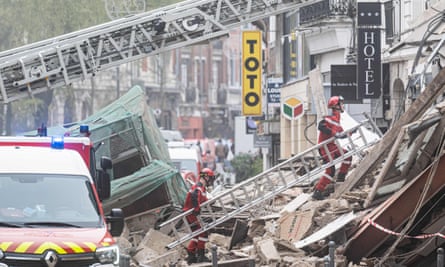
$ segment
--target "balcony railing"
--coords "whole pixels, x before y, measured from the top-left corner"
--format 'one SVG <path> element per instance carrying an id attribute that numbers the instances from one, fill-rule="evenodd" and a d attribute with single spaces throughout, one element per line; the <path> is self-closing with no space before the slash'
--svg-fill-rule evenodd
<path id="1" fill-rule="evenodd" d="M 318 23 L 331 18 L 335 18 L 340 16 L 344 17 L 348 17 L 352 18 L 355 14 L 356 0 L 322 0 L 320 1 L 300 8 L 300 15 L 299 19 L 300 25 L 305 25 L 309 24 Z"/>

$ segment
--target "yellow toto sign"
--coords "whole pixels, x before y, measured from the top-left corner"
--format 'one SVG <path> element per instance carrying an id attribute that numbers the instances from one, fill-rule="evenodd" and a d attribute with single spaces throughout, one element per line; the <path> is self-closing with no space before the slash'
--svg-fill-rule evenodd
<path id="1" fill-rule="evenodd" d="M 242 58 L 243 62 L 242 75 L 242 96 L 243 110 L 242 108 L 243 115 L 262 115 L 261 99 L 262 97 L 261 83 L 262 63 L 261 36 L 261 31 L 244 31 L 242 40 L 243 54 Z"/>

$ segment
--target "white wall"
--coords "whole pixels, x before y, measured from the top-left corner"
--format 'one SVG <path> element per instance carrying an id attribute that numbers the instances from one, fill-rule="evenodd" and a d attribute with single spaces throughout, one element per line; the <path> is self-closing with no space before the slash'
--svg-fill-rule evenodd
<path id="1" fill-rule="evenodd" d="M 255 152 L 258 148 L 254 148 L 253 141 L 253 134 L 246 134 L 246 126 L 245 117 L 243 116 L 239 116 L 235 117 L 235 136 L 234 140 L 235 144 L 235 154 L 242 153 Z"/>

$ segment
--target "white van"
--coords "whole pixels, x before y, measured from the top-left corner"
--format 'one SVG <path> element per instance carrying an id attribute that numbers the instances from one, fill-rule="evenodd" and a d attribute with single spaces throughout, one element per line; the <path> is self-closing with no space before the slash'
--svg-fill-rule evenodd
<path id="1" fill-rule="evenodd" d="M 202 168 L 202 159 L 198 149 L 194 147 L 188 147 L 182 146 L 174 147 L 168 147 L 170 157 L 172 161 L 175 166 L 181 173 L 185 181 L 189 184 L 193 184 L 199 181 L 199 174 Z"/>

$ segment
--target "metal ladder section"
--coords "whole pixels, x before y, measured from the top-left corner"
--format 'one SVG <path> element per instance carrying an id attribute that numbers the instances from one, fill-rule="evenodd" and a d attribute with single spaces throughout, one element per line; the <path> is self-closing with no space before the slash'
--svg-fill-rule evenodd
<path id="1" fill-rule="evenodd" d="M 332 138 L 314 146 L 307 150 L 251 178 L 242 182 L 227 190 L 222 192 L 205 202 L 201 204 L 201 215 L 197 217 L 202 228 L 192 231 L 191 225 L 187 221 L 186 216 L 191 214 L 192 210 L 186 211 L 163 223 L 158 227 L 162 228 L 166 227 L 174 233 L 176 240 L 166 246 L 170 249 L 180 244 L 189 240 L 193 237 L 214 227 L 230 219 L 243 212 L 253 208 L 292 187 L 306 183 L 315 181 L 328 168 L 339 163 L 344 159 L 353 155 L 357 155 L 361 157 L 360 152 L 377 142 L 366 136 L 362 126 L 370 125 L 374 132 L 379 133 L 375 124 L 370 120 L 366 120 L 358 125 L 344 132 L 349 136 L 341 141 L 346 143 L 342 147 L 347 148 L 347 152 L 340 151 L 341 156 L 333 160 L 331 156 L 326 164 L 322 162 L 319 155 L 319 149 L 323 147 L 327 150 L 327 144 L 333 141 L 340 147 L 340 139 Z M 181 225 L 181 230 L 187 230 L 186 234 L 177 232 L 176 225 Z M 296 166 L 302 166 L 303 172 L 299 176 Z M 315 159 L 315 168 L 313 165 L 314 160 L 311 161 L 307 159 Z M 229 207 L 227 199 L 232 203 Z"/>
<path id="2" fill-rule="evenodd" d="M 93 77 L 99 72 L 106 69 L 161 53 L 226 36 L 233 29 L 245 24 L 294 10 L 308 4 L 308 1 L 294 0 L 188 0 L 136 15 L 127 17 L 67 34 L 48 39 L 0 53 L 0 102 L 7 103 L 44 91 L 70 85 L 74 82 Z"/>

